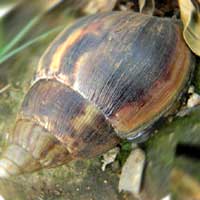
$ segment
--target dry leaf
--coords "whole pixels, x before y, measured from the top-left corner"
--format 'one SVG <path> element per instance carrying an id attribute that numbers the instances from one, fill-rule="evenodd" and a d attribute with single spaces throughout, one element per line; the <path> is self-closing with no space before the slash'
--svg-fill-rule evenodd
<path id="1" fill-rule="evenodd" d="M 193 52 L 199 56 L 200 56 L 200 1 L 198 0 L 179 0 L 179 5 L 181 14 L 181 18 L 183 22 L 184 26 L 184 28 L 183 35 L 186 42 Z"/>

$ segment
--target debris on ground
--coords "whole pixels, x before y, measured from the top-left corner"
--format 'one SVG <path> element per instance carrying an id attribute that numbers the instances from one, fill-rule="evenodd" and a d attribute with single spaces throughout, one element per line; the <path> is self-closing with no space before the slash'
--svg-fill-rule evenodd
<path id="1" fill-rule="evenodd" d="M 200 95 L 196 93 L 193 93 L 189 98 L 187 102 L 187 107 L 190 108 L 194 107 L 195 106 L 200 105 Z"/>
<path id="2" fill-rule="evenodd" d="M 116 158 L 118 153 L 119 153 L 119 148 L 117 147 L 115 148 L 114 148 L 107 152 L 103 155 L 103 159 L 102 162 L 103 162 L 102 166 L 101 170 L 102 168 L 102 171 L 105 171 L 107 165 L 108 165 L 114 162 Z"/>
<path id="3" fill-rule="evenodd" d="M 120 192 L 123 191 L 129 192 L 133 194 L 134 196 L 138 196 L 140 191 L 143 173 L 144 168 L 145 164 L 145 153 L 139 148 L 135 148 L 137 149 L 133 149 L 126 161 L 126 162 L 123 167 L 122 170 L 120 177 L 120 179 L 118 188 Z"/>

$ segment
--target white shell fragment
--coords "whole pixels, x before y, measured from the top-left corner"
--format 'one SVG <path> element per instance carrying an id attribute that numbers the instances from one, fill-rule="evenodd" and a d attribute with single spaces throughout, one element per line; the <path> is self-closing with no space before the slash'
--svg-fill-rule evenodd
<path id="1" fill-rule="evenodd" d="M 197 105 L 200 105 L 200 95 L 196 93 L 193 93 L 188 100 L 187 105 L 188 108 L 191 108 Z"/>
<path id="2" fill-rule="evenodd" d="M 171 200 L 171 195 L 170 194 L 161 199 L 162 200 Z"/>
<path id="3" fill-rule="evenodd" d="M 137 148 L 133 150 L 132 151 L 122 169 L 118 188 L 120 192 L 123 191 L 129 192 L 136 196 L 138 195 L 140 191 L 142 178 L 145 162 L 145 155 L 143 151 L 141 149 Z"/>
<path id="4" fill-rule="evenodd" d="M 187 101 L 186 108 L 183 109 L 177 113 L 177 116 L 182 117 L 186 116 L 187 115 L 193 110 L 192 108 L 198 105 L 200 105 L 200 95 L 196 93 L 195 94 L 195 90 L 194 86 L 190 86 L 188 90 L 188 95 L 190 95 Z"/>
<path id="5" fill-rule="evenodd" d="M 103 163 L 101 168 L 103 172 L 104 171 L 105 171 L 107 165 L 108 165 L 114 162 L 116 158 L 118 153 L 119 153 L 119 148 L 117 147 L 115 148 L 114 148 L 107 152 L 103 155 L 103 159 L 102 161 Z"/>

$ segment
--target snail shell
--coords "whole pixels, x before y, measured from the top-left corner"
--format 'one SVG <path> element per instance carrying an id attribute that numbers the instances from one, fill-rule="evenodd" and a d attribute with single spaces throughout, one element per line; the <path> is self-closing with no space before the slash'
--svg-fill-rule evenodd
<path id="1" fill-rule="evenodd" d="M 68 29 L 63 31 L 55 40 L 45 52 L 40 61 L 33 84 L 26 96 L 16 122 L 15 128 L 11 137 L 11 143 L 4 152 L 0 161 L 0 177 L 7 177 L 11 175 L 34 171 L 46 167 L 54 167 L 76 159 L 90 158 L 106 151 L 118 143 L 120 138 L 132 137 L 133 138 L 142 137 L 141 132 L 150 126 L 168 111 L 178 97 L 188 81 L 192 66 L 192 55 L 182 37 L 180 27 L 169 19 L 164 19 L 127 12 L 110 12 L 86 17 L 80 20 Z"/>

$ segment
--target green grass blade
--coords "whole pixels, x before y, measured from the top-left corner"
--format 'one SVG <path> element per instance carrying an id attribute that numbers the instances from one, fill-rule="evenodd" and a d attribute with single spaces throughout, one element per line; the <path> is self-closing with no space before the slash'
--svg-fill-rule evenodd
<path id="1" fill-rule="evenodd" d="M 0 18 L 0 49 L 2 49 L 4 45 L 4 31 L 3 20 L 4 19 Z"/>
<path id="2" fill-rule="evenodd" d="M 13 39 L 14 40 L 12 40 L 0 51 L 0 55 L 3 55 L 10 51 L 18 42 L 22 40 L 33 27 L 38 23 L 42 16 L 43 15 L 39 15 L 30 20 L 27 24 Z"/>
<path id="3" fill-rule="evenodd" d="M 51 34 L 56 33 L 60 31 L 64 28 L 64 26 L 61 26 L 57 27 L 53 29 L 49 30 L 51 31 L 46 32 L 35 38 L 24 44 L 8 53 L 1 56 L 0 57 L 0 64 L 1 64 L 10 58 L 23 50 L 31 45 L 44 39 Z"/>

